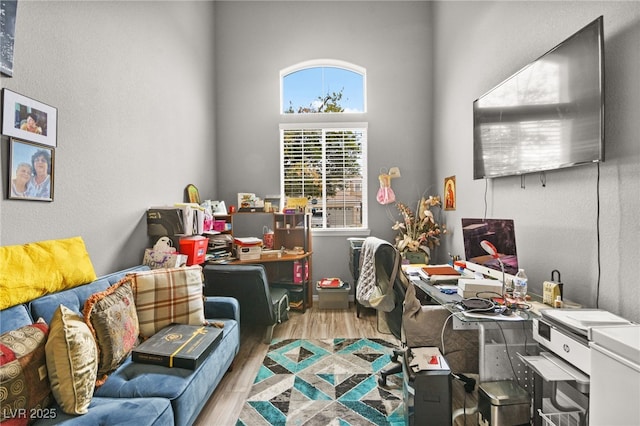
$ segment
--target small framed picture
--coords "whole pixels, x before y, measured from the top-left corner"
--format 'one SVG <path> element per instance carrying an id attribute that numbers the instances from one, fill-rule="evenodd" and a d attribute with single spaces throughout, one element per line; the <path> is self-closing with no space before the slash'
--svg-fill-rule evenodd
<path id="1" fill-rule="evenodd" d="M 53 147 L 57 147 L 57 109 L 4 88 L 3 91 L 3 108 L 2 133 L 9 136 Z"/>
<path id="2" fill-rule="evenodd" d="M 10 144 L 9 184 L 8 197 L 10 199 L 45 201 L 53 201 L 54 185 L 54 160 L 55 152 L 54 148 L 45 145 L 37 144 L 12 138 Z"/>
<path id="3" fill-rule="evenodd" d="M 200 199 L 199 191 L 195 185 L 191 184 L 190 184 L 185 188 L 187 197 L 187 202 L 200 204 L 201 200 Z"/>
<path id="4" fill-rule="evenodd" d="M 449 177 L 445 178 L 444 185 L 444 210 L 456 210 L 456 179 L 454 175 Z"/>

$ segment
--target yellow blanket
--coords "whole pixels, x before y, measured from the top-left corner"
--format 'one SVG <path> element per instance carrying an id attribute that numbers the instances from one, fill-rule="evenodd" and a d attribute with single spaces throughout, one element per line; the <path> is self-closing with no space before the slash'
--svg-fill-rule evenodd
<path id="1" fill-rule="evenodd" d="M 0 247 L 0 310 L 16 305 L 27 302 L 43 295 L 94 281 L 97 278 L 84 242 L 80 236 L 66 239 L 50 240 L 20 245 Z"/>

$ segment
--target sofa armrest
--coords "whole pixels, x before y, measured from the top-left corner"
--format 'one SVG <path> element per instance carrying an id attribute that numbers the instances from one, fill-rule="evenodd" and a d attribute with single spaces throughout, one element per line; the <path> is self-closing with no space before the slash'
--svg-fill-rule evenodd
<path id="1" fill-rule="evenodd" d="M 204 301 L 205 319 L 233 319 L 239 322 L 240 318 L 240 309 L 239 302 L 235 298 L 224 296 L 212 296 L 208 297 L 205 297 Z"/>

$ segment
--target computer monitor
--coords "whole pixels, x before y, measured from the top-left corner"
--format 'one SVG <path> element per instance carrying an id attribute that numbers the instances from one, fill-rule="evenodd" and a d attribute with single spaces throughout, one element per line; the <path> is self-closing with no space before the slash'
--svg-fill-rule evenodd
<path id="1" fill-rule="evenodd" d="M 518 268 L 514 222 L 512 219 L 484 219 L 462 218 L 462 226 L 465 254 L 465 260 L 475 263 L 497 271 L 501 271 L 501 267 L 498 261 L 485 251 L 479 243 L 483 240 L 487 240 L 495 246 L 504 265 L 505 273 L 511 275 L 517 274 Z"/>

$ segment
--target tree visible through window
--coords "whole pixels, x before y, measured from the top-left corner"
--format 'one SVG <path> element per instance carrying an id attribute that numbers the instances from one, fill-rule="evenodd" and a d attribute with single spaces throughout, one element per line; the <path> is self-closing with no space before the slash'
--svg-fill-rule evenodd
<path id="1" fill-rule="evenodd" d="M 281 125 L 281 140 L 283 193 L 288 197 L 304 197 L 308 199 L 308 209 L 312 214 L 312 228 L 360 228 L 365 226 L 366 209 L 365 200 L 366 152 L 367 126 L 362 124 L 358 127 L 319 128 L 315 127 L 301 128 L 297 125 L 289 126 Z"/>
<path id="2" fill-rule="evenodd" d="M 330 113 L 365 113 L 365 71 L 357 66 L 340 62 L 333 62 L 329 65 L 317 65 L 315 61 L 311 61 L 292 67 L 281 72 L 282 114 Z"/>
<path id="3" fill-rule="evenodd" d="M 281 192 L 285 197 L 308 198 L 307 208 L 313 214 L 311 227 L 323 229 L 355 229 L 367 227 L 366 155 L 367 137 L 367 123 L 329 123 L 328 119 L 336 114 L 365 111 L 365 71 L 359 67 L 345 63 L 312 61 L 294 66 L 281 72 L 282 113 L 296 117 L 308 114 L 319 114 L 321 118 L 313 123 L 289 123 L 280 125 L 281 165 Z"/>

